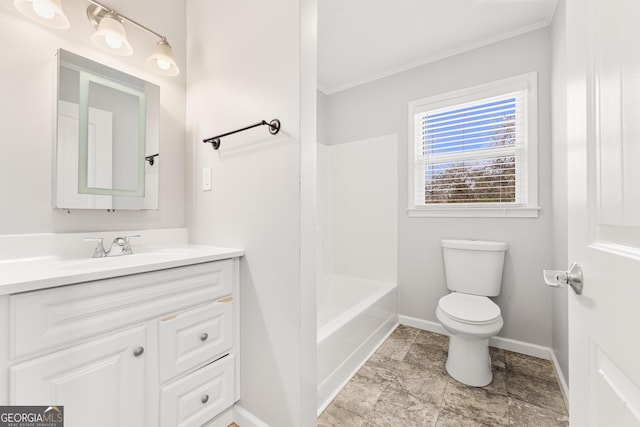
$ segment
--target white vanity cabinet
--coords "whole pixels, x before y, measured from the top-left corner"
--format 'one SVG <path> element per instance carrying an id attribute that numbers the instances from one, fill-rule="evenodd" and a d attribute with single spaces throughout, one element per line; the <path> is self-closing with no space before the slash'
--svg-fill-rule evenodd
<path id="1" fill-rule="evenodd" d="M 65 427 L 159 427 L 200 427 L 231 408 L 238 397 L 237 383 L 238 319 L 238 258 L 227 259 L 2 296 L 8 309 L 7 351 L 0 355 L 1 360 L 8 373 L 8 405 L 64 405 Z"/>

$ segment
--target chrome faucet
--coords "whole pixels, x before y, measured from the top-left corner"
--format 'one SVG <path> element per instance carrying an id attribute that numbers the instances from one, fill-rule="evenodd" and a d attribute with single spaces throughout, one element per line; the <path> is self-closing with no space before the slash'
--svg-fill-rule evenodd
<path id="1" fill-rule="evenodd" d="M 94 258 L 106 257 L 107 253 L 104 248 L 103 243 L 103 239 L 101 238 L 85 238 L 82 240 L 87 241 L 92 241 L 96 242 L 96 247 L 92 256 Z"/>
<path id="2" fill-rule="evenodd" d="M 95 258 L 117 256 L 125 255 L 129 255 L 133 253 L 129 239 L 133 237 L 142 237 L 139 235 L 131 235 L 133 236 L 117 237 L 113 240 L 109 251 L 105 251 L 102 238 L 85 238 L 84 241 L 95 241 L 97 244 L 92 257 Z"/>

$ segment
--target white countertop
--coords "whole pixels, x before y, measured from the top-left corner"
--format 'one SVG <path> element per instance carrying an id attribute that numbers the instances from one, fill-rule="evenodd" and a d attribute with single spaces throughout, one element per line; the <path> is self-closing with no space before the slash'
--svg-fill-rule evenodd
<path id="1" fill-rule="evenodd" d="M 99 258 L 67 258 L 56 256 L 46 256 L 8 260 L 0 260 L 0 295 L 22 292 L 90 281 L 182 266 L 237 257 L 244 255 L 244 250 L 196 245 L 178 245 L 163 247 L 139 247 L 133 246 L 133 254 L 120 256 Z"/>

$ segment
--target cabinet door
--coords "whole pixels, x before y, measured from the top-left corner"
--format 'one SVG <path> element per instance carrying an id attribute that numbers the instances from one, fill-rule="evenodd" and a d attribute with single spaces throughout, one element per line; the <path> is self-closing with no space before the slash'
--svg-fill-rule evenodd
<path id="1" fill-rule="evenodd" d="M 134 328 L 113 334 L 64 350 L 12 366 L 10 370 L 10 403 L 14 405 L 64 405 L 65 427 L 140 427 L 145 425 L 145 374 L 146 366 L 144 350 L 145 346 L 145 326 L 139 326 Z"/>

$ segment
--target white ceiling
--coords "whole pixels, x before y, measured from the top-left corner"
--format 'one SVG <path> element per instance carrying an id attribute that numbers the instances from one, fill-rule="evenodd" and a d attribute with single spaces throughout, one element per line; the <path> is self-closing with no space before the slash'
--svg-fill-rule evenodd
<path id="1" fill-rule="evenodd" d="M 471 49 L 549 25 L 558 0 L 318 0 L 318 88 L 328 94 L 342 90 Z"/>

